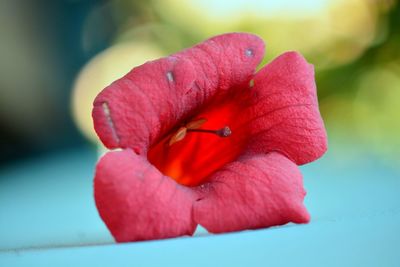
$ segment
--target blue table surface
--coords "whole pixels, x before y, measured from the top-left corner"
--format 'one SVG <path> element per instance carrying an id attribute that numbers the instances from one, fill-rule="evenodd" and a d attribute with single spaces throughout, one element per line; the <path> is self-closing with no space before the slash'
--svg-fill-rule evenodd
<path id="1" fill-rule="evenodd" d="M 122 244 L 116 244 L 99 217 L 94 204 L 92 188 L 93 170 L 97 157 L 94 149 L 82 148 L 13 165 L 0 170 L 0 266 L 189 266 L 269 266 L 400 266 L 400 180 L 399 171 L 380 158 L 366 153 L 354 154 L 330 152 L 317 162 L 301 167 L 307 191 L 306 204 L 312 216 L 312 221 L 306 225 L 288 225 L 260 230 L 239 232 L 227 234 L 211 235 L 200 229 L 195 236 L 153 241 Z"/>

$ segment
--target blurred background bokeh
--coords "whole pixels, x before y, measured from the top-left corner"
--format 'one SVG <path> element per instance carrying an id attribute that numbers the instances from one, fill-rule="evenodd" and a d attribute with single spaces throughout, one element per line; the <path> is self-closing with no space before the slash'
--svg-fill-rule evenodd
<path id="1" fill-rule="evenodd" d="M 244 31 L 256 33 L 267 42 L 267 54 L 263 64 L 287 50 L 299 50 L 315 67 L 321 111 L 326 124 L 331 142 L 351 146 L 345 156 L 351 155 L 357 146 L 374 152 L 387 159 L 390 164 L 399 163 L 400 133 L 400 6 L 396 0 L 302 0 L 267 1 L 247 0 L 226 1 L 192 0 L 186 1 L 90 0 L 28 1 L 2 0 L 0 4 L 0 89 L 0 166 L 23 159 L 96 143 L 90 116 L 92 99 L 105 86 L 128 71 L 134 66 L 155 58 L 172 53 L 216 34 L 233 31 Z"/>

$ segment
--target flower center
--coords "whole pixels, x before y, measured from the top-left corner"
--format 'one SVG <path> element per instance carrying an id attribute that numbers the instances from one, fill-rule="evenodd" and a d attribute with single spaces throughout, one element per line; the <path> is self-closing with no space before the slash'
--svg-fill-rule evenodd
<path id="1" fill-rule="evenodd" d="M 201 129 L 199 129 L 203 123 L 207 121 L 206 119 L 201 119 L 194 121 L 190 122 L 184 126 L 180 127 L 176 133 L 172 135 L 172 136 L 169 141 L 170 146 L 184 139 L 186 136 L 188 132 L 194 132 L 207 133 L 214 134 L 220 137 L 227 137 L 231 135 L 231 131 L 229 127 L 227 126 L 217 130 Z"/>
<path id="2" fill-rule="evenodd" d="M 247 141 L 248 136 L 247 129 L 243 123 L 244 111 L 248 105 L 248 100 L 246 100 L 246 94 L 241 91 L 230 96 L 221 97 L 217 98 L 185 123 L 179 125 L 156 144 L 151 147 L 148 153 L 148 160 L 164 174 L 172 178 L 181 184 L 188 186 L 195 186 L 206 183 L 211 174 L 221 168 L 226 164 L 236 159 L 243 149 Z"/>

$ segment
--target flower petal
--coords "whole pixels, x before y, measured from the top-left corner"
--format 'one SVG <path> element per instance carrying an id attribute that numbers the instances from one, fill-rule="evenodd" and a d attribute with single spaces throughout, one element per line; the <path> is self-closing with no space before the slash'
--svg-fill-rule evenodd
<path id="1" fill-rule="evenodd" d="M 277 151 L 285 155 L 299 165 L 313 161 L 323 155 L 327 148 L 327 136 L 321 116 L 319 112 L 316 91 L 313 66 L 307 63 L 305 59 L 299 54 L 295 52 L 288 52 L 283 54 L 261 69 L 256 75 L 254 79 L 254 93 L 256 94 L 255 101 L 251 106 L 249 114 L 252 139 L 250 145 L 250 149 L 257 153 L 264 152 Z"/>
<path id="2" fill-rule="evenodd" d="M 278 153 L 268 153 L 241 157 L 236 161 L 229 164 L 215 173 L 211 179 L 209 184 L 201 189 L 202 197 L 194 205 L 194 220 L 211 232 L 215 233 L 260 228 L 284 224 L 289 222 L 302 223 L 308 222 L 310 218 L 308 213 L 302 202 L 306 193 L 303 188 L 301 173 L 295 164 L 284 156 Z"/>
<path id="3" fill-rule="evenodd" d="M 218 36 L 210 39 L 201 44 L 174 55 L 147 63 L 134 69 L 126 75 L 103 90 L 94 101 L 93 116 L 95 130 L 104 144 L 109 148 L 131 148 L 139 154 L 146 154 L 148 147 L 156 141 L 179 122 L 209 101 L 218 93 L 223 93 L 230 89 L 248 82 L 262 58 L 264 53 L 264 44 L 262 40 L 254 35 L 241 33 L 234 33 Z"/>
<path id="4" fill-rule="evenodd" d="M 228 33 L 211 38 L 202 43 L 178 53 L 176 56 L 190 60 L 192 62 L 196 72 L 196 81 L 199 87 L 203 89 L 203 97 L 207 99 L 218 90 L 228 90 L 235 86 L 240 86 L 247 83 L 250 79 L 255 70 L 256 66 L 261 62 L 265 52 L 264 41 L 255 35 L 246 33 Z"/>
<path id="5" fill-rule="evenodd" d="M 197 225 L 192 219 L 192 204 L 197 196 L 194 191 L 178 184 L 170 178 L 163 175 L 143 157 L 136 155 L 133 151 L 129 150 L 108 153 L 98 162 L 94 184 L 96 205 L 100 215 L 114 237 L 119 242 L 165 238 L 186 235 L 192 235 Z"/>
<path id="6" fill-rule="evenodd" d="M 183 97 L 186 93 L 193 85 L 195 77 L 192 65 L 189 61 L 173 57 L 169 57 L 150 62 L 135 68 L 129 73 L 109 86 L 96 97 L 92 114 L 94 122 L 95 129 L 102 141 L 108 148 L 127 147 L 134 149 L 136 153 L 145 154 L 148 146 L 162 132 L 176 122 L 176 118 L 182 116 L 189 111 L 190 106 L 185 97 Z"/>

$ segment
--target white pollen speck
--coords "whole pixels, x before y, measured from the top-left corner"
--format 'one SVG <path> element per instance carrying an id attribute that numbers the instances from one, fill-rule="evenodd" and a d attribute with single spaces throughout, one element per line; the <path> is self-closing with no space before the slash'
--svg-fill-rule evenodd
<path id="1" fill-rule="evenodd" d="M 110 111 L 107 103 L 105 101 L 103 104 L 102 102 L 102 106 L 105 116 L 106 114 L 107 119 L 110 115 Z"/>
<path id="2" fill-rule="evenodd" d="M 249 87 L 251 88 L 254 87 L 254 79 L 251 79 L 249 83 Z"/>
<path id="3" fill-rule="evenodd" d="M 113 120 L 112 121 L 110 110 L 108 104 L 105 102 L 102 103 L 102 108 L 108 124 L 110 128 L 114 139 L 119 143 L 119 138 L 117 134 Z"/>
<path id="4" fill-rule="evenodd" d="M 170 71 L 169 70 L 166 74 L 167 78 L 169 82 L 173 82 L 174 81 L 174 77 L 172 72 Z"/>
<path id="5" fill-rule="evenodd" d="M 245 50 L 246 57 L 247 55 L 249 57 L 254 55 L 254 53 L 252 49 L 249 48 Z"/>

